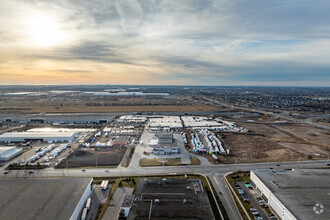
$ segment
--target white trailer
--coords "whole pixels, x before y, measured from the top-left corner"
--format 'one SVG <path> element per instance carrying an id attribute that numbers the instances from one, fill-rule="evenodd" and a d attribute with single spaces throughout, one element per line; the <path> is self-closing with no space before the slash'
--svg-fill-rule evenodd
<path id="1" fill-rule="evenodd" d="M 105 181 L 102 181 L 101 185 L 100 186 L 102 190 L 105 183 Z"/>
<path id="2" fill-rule="evenodd" d="M 107 189 L 109 185 L 109 181 L 104 181 L 104 183 L 103 188 L 101 185 L 102 190 L 106 190 Z"/>
<path id="3" fill-rule="evenodd" d="M 87 214 L 87 210 L 88 212 L 87 208 L 84 208 L 82 213 L 81 220 L 86 220 Z"/>
<path id="4" fill-rule="evenodd" d="M 88 211 L 89 210 L 91 205 L 91 198 L 88 198 L 86 203 L 86 207 Z"/>

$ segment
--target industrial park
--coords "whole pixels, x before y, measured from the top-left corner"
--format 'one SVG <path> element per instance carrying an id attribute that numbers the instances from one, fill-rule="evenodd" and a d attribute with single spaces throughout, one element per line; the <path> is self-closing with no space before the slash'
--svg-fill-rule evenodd
<path id="1" fill-rule="evenodd" d="M 309 218 L 325 219 L 329 216 L 328 199 L 330 175 L 329 148 L 328 139 L 329 131 L 325 124 L 306 121 L 296 114 L 289 117 L 285 114 L 268 112 L 264 110 L 248 109 L 238 106 L 234 109 L 225 105 L 213 103 L 214 107 L 220 105 L 221 110 L 197 112 L 181 111 L 176 112 L 140 111 L 97 113 L 51 113 L 1 113 L 0 152 L 2 197 L 0 219 L 49 219 L 98 219 L 246 219 L 300 219 Z M 110 92 L 121 92 L 118 96 L 127 98 L 133 94 L 114 89 Z M 165 89 L 170 103 L 174 100 L 175 94 Z M 115 96 L 99 92 L 91 95 L 99 97 Z M 56 92 L 56 96 L 66 96 L 73 92 Z M 143 100 L 150 99 L 138 93 L 133 95 Z M 19 212 L 14 212 L 15 207 L 22 206 L 26 207 Z M 15 98 L 20 94 L 15 93 L 11 97 Z M 164 100 L 159 95 L 156 100 Z M 34 202 L 26 204 L 30 199 Z"/>
<path id="2" fill-rule="evenodd" d="M 330 4 L 330 0 L 312 1 L 305 0 L 275 1 L 255 0 L 251 1 L 205 0 L 178 1 L 174 0 L 107 0 L 85 1 L 3 0 L 0 8 L 0 220 L 330 220 L 330 210 Z"/>

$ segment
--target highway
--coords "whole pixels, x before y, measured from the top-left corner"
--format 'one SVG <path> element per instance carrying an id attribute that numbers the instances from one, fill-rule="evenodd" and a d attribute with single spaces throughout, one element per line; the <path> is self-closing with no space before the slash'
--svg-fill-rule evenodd
<path id="1" fill-rule="evenodd" d="M 28 170 L 12 170 L 7 174 L 1 174 L 3 178 L 38 178 L 61 177 L 67 178 L 86 177 L 102 177 L 109 176 L 113 177 L 128 176 L 140 176 L 161 175 L 192 174 L 196 173 L 205 175 L 209 177 L 215 189 L 228 213 L 230 219 L 241 219 L 240 215 L 228 188 L 224 181 L 224 174 L 238 170 L 245 171 L 259 169 L 267 169 L 271 167 L 274 169 L 285 169 L 289 168 L 293 169 L 304 168 L 322 167 L 327 166 L 328 161 L 300 161 L 296 162 L 265 163 L 236 164 L 224 165 L 211 165 L 213 164 L 197 166 L 190 165 L 184 166 L 147 167 L 130 166 L 126 168 L 121 167 L 110 169 L 110 172 L 105 172 L 105 168 L 90 168 L 83 171 L 80 169 L 57 169 L 49 168 L 42 170 L 35 170 L 34 173 L 29 173 Z"/>

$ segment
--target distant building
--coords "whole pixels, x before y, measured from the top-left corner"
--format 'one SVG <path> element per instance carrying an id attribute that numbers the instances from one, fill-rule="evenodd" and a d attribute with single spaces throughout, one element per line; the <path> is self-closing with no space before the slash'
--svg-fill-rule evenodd
<path id="1" fill-rule="evenodd" d="M 24 142 L 32 140 L 40 140 L 46 142 L 69 142 L 73 140 L 77 135 L 79 132 L 74 131 L 62 132 L 58 131 L 52 132 L 45 132 L 41 131 L 39 132 L 35 131 L 31 132 L 27 131 L 28 132 L 7 132 L 0 135 L 0 142 Z"/>
<path id="2" fill-rule="evenodd" d="M 23 149 L 22 148 L 10 147 L 0 147 L 0 161 L 7 161 L 16 156 L 22 153 Z"/>

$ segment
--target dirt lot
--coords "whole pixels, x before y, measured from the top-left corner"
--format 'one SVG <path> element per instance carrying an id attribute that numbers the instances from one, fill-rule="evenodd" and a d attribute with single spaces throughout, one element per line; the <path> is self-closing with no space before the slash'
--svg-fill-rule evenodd
<path id="1" fill-rule="evenodd" d="M 219 133 L 219 137 L 223 140 L 225 148 L 229 148 L 231 152 L 230 157 L 221 157 L 221 162 L 230 163 L 259 162 L 263 162 L 299 160 L 307 160 L 310 156 L 314 159 L 327 159 L 330 155 L 330 146 L 328 142 L 329 138 L 329 132 L 320 129 L 314 128 L 304 124 L 275 124 L 277 125 L 238 122 L 237 125 L 250 129 L 251 133 L 246 134 L 224 133 Z"/>
<path id="2" fill-rule="evenodd" d="M 59 168 L 64 168 L 69 167 L 73 168 L 78 167 L 102 166 L 117 166 L 121 161 L 124 154 L 126 150 L 126 147 L 110 147 L 112 148 L 79 149 L 74 152 L 68 156 L 66 160 L 64 160 L 60 165 L 59 163 Z"/>

